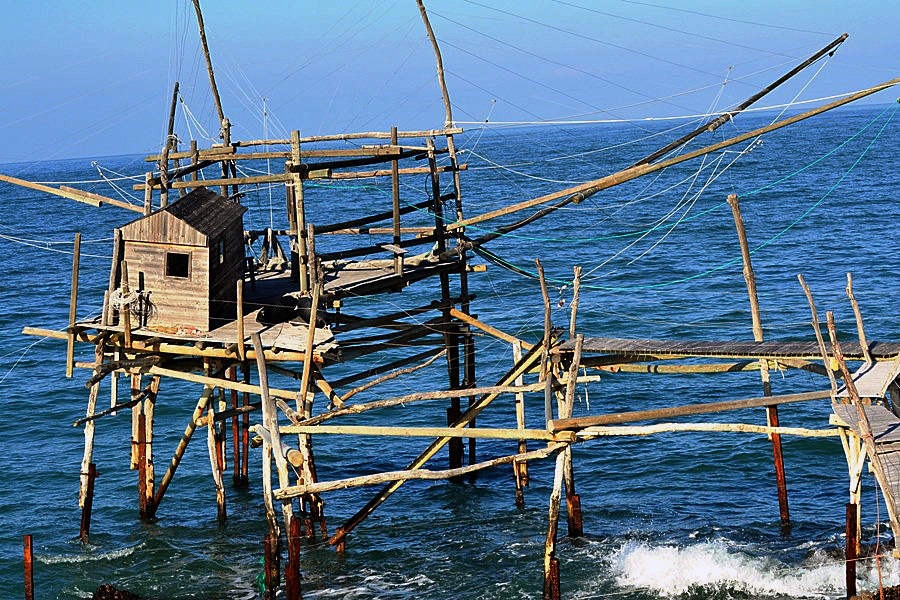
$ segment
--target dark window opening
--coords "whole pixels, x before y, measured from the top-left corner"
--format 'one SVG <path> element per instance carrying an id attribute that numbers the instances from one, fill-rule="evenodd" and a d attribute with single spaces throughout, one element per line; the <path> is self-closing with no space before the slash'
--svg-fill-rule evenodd
<path id="1" fill-rule="evenodd" d="M 189 278 L 190 274 L 190 254 L 166 252 L 166 276 L 170 277 Z"/>

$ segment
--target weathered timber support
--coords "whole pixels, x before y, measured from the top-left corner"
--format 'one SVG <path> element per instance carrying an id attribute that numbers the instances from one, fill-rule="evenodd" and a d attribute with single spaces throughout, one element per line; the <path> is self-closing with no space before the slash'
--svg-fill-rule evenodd
<path id="1" fill-rule="evenodd" d="M 96 470 L 95 464 L 91 462 L 88 466 L 87 475 L 87 483 L 84 495 L 80 523 L 80 532 L 79 536 L 82 543 L 87 544 L 89 540 L 95 480 L 99 474 Z"/>
<path id="2" fill-rule="evenodd" d="M 753 334 L 755 342 L 762 342 L 764 337 L 761 322 L 760 309 L 756 284 L 746 232 L 737 196 L 733 194 L 726 197 L 732 212 L 741 251 L 743 266 L 743 273 L 750 302 Z M 781 523 L 783 527 L 789 527 L 790 521 L 788 499 L 781 440 L 779 434 L 772 434 L 771 438 L 776 477 L 776 483 Z M 772 392 L 767 359 L 760 359 L 760 374 L 764 396 L 771 396 Z M 778 428 L 779 422 L 777 405 L 766 405 L 767 425 Z"/>
<path id="3" fill-rule="evenodd" d="M 564 477 L 567 513 L 568 537 L 583 537 L 583 523 L 580 497 L 575 490 L 574 474 L 572 456 L 571 444 L 563 450 L 564 464 Z M 558 408 L 561 418 L 568 418 L 572 416 L 574 406 L 575 388 L 584 335 L 578 333 L 569 372 L 565 398 Z M 573 305 L 573 323 L 575 308 Z"/>
<path id="4" fill-rule="evenodd" d="M 209 454 L 212 476 L 215 488 L 217 508 L 217 518 L 220 525 L 227 521 L 227 516 L 225 492 L 222 477 L 222 466 L 220 458 L 220 453 L 215 418 L 215 402 L 211 400 L 207 405 L 207 446 Z"/>
<path id="5" fill-rule="evenodd" d="M 85 424 L 84 436 L 85 440 L 83 458 L 81 464 L 80 477 L 79 506 L 84 509 L 88 490 L 90 484 L 89 467 L 92 461 L 95 426 L 92 419 Z M 95 411 L 97 398 L 99 393 L 99 383 L 95 383 L 91 388 L 89 394 L 86 412 L 86 418 L 92 417 Z M 99 367 L 102 363 L 104 352 L 104 346 L 102 341 L 97 344 L 95 351 L 95 364 Z"/>
<path id="6" fill-rule="evenodd" d="M 548 528 L 545 540 L 543 567 L 543 600 L 559 600 L 560 596 L 559 569 L 556 554 L 556 547 L 559 515 L 563 481 L 565 457 L 563 451 L 556 456 L 552 493 L 549 500 L 548 519 Z"/>
<path id="7" fill-rule="evenodd" d="M 280 582 L 280 544 L 281 540 L 278 534 L 270 529 L 266 534 L 264 540 L 264 577 L 265 587 L 263 597 L 267 600 L 276 600 L 278 589 Z"/>
<path id="8" fill-rule="evenodd" d="M 251 339 L 256 352 L 262 400 L 263 426 L 268 432 L 269 441 L 264 436 L 263 451 L 263 487 L 270 532 L 278 539 L 280 535 L 274 511 L 274 497 L 271 481 L 271 463 L 274 458 L 279 481 L 279 487 L 283 488 L 289 486 L 289 477 L 287 464 L 281 441 L 277 414 L 274 403 L 269 393 L 268 378 L 262 343 L 259 333 L 252 333 Z M 293 514 L 292 504 L 288 501 L 282 503 L 282 512 L 284 517 L 286 529 L 289 529 Z"/>
<path id="9" fill-rule="evenodd" d="M 73 376 L 74 356 L 74 337 L 78 291 L 81 238 L 81 232 L 76 232 L 74 240 L 70 298 L 68 326 L 69 335 L 67 340 L 66 361 L 66 377 L 70 378 Z"/>
<path id="10" fill-rule="evenodd" d="M 524 488 L 528 486 L 528 466 L 526 461 L 522 460 L 517 460 L 512 463 L 514 472 L 515 484 L 515 501 L 517 507 L 523 508 L 525 504 L 524 499 Z M 525 417 L 524 393 L 518 391 L 515 395 L 515 409 L 517 428 L 520 430 L 524 430 L 526 426 Z M 519 363 L 522 358 L 522 347 L 515 342 L 512 347 L 514 365 Z M 527 451 L 527 443 L 525 439 L 520 439 L 518 443 L 518 450 L 519 454 L 525 454 Z M 524 385 L 524 379 L 523 375 L 519 375 L 515 381 L 515 385 L 520 386 Z"/>

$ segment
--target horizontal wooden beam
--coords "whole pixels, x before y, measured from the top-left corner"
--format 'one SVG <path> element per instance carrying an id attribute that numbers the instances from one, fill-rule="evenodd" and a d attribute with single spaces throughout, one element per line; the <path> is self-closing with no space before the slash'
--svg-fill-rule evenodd
<path id="1" fill-rule="evenodd" d="M 653 409 L 553 420 L 549 424 L 549 430 L 555 432 L 565 430 L 579 430 L 589 427 L 670 418 L 680 416 L 694 415 L 784 404 L 830 398 L 831 390 L 823 390 L 791 394 L 762 397 L 754 397 L 736 400 Z"/>
<path id="2" fill-rule="evenodd" d="M 413 437 L 468 438 L 527 440 L 538 440 L 570 443 L 575 441 L 576 433 L 568 431 L 552 432 L 536 429 L 469 428 L 465 427 L 397 427 L 334 425 L 287 425 L 279 428 L 280 434 L 314 434 Z"/>
<path id="3" fill-rule="evenodd" d="M 437 480 L 454 478 L 495 466 L 544 458 L 566 447 L 569 444 L 557 443 L 534 451 L 501 457 L 459 468 L 444 470 L 413 469 L 398 471 L 393 471 L 323 482 L 286 487 L 275 491 L 276 499 L 283 500 L 301 495 L 368 485 L 374 485 L 384 483 L 417 479 L 422 480 Z"/>
<path id="4" fill-rule="evenodd" d="M 392 132 L 364 132 L 300 137 L 300 144 L 327 141 L 339 141 L 361 139 L 391 139 Z M 434 137 L 459 134 L 463 132 L 463 128 L 448 128 L 435 130 L 399 131 L 395 134 L 397 138 L 417 138 Z M 271 140 L 253 140 L 234 142 L 232 146 L 243 147 L 273 145 L 290 145 L 293 141 L 289 139 L 273 139 Z"/>
<path id="5" fill-rule="evenodd" d="M 139 340 L 133 340 L 130 350 L 142 352 L 153 352 L 159 354 L 171 354 L 187 356 L 200 356 L 214 358 L 225 358 L 238 359 L 237 351 L 230 351 L 223 348 L 198 348 L 192 345 L 184 345 L 161 342 L 156 342 L 148 344 Z M 264 354 L 267 361 L 302 361 L 306 359 L 304 352 L 282 350 L 265 350 Z M 57 339 L 67 339 L 68 335 L 65 331 L 60 331 L 31 327 L 24 327 L 21 334 Z M 75 334 L 76 341 L 95 343 L 99 334 L 90 334 L 85 331 L 80 331 Z M 247 359 L 256 359 L 256 351 L 247 349 L 246 354 Z M 322 356 L 314 354 L 313 361 L 322 364 L 325 360 Z"/>
<path id="6" fill-rule="evenodd" d="M 516 337 L 501 331 L 477 319 L 454 308 L 450 308 L 450 314 L 461 321 L 467 324 L 483 331 L 488 334 L 510 343 L 519 345 L 526 350 L 530 349 L 532 345 Z"/>
<path id="7" fill-rule="evenodd" d="M 638 426 L 590 427 L 577 432 L 578 439 L 583 440 L 615 436 L 642 436 L 660 433 L 677 432 L 723 432 L 790 435 L 794 435 L 802 437 L 830 437 L 839 436 L 840 432 L 836 429 L 821 430 L 792 427 L 775 427 L 751 424 L 733 423 L 660 423 L 655 425 Z"/>
<path id="8" fill-rule="evenodd" d="M 143 212 L 143 208 L 123 201 L 111 198 L 94 193 L 76 189 L 66 186 L 61 186 L 57 188 L 32 182 L 6 175 L 0 174 L 0 180 L 15 185 L 44 192 L 98 207 L 105 203 L 136 212 Z"/>

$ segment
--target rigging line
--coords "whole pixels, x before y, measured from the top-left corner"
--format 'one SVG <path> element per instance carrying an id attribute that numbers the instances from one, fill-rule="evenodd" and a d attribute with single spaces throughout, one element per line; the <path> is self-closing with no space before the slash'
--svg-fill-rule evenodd
<path id="1" fill-rule="evenodd" d="M 472 4 L 547 28 L 562 32 L 563 33 L 629 52 L 658 61 L 706 75 L 710 75 L 718 78 L 719 74 L 708 71 L 680 63 L 637 50 L 621 45 L 577 32 L 568 30 L 521 15 L 491 6 L 483 4 L 474 0 L 464 0 L 467 4 Z"/>
<path id="2" fill-rule="evenodd" d="M 580 184 L 590 180 L 560 180 L 541 177 L 522 172 L 507 166 L 501 165 L 476 152 L 470 148 L 467 152 L 493 166 L 489 167 L 478 167 L 475 169 L 501 169 L 526 178 L 546 182 L 564 184 Z M 530 163 L 524 163 L 527 164 L 534 164 L 534 162 Z"/>
<path id="3" fill-rule="evenodd" d="M 438 38 L 441 43 L 480 60 L 497 68 L 519 77 L 529 82 L 547 89 L 555 93 L 575 101 L 597 111 L 605 112 L 583 99 L 564 91 L 555 88 L 541 81 L 532 78 L 475 53 L 465 49 L 443 38 Z"/>
<path id="4" fill-rule="evenodd" d="M 49 247 L 38 244 L 31 243 L 20 240 L 17 238 L 3 234 L 0 234 L 0 238 L 22 245 L 59 253 L 72 255 L 74 252 Z M 84 257 L 100 258 L 105 259 L 111 259 L 113 256 L 99 255 L 81 253 L 80 255 Z"/>
<path id="5" fill-rule="evenodd" d="M 861 135 L 893 106 L 889 105 L 859 130 L 832 149 L 806 165 L 782 177 L 747 192 L 743 192 L 740 196 L 744 197 L 757 194 L 792 178 L 813 167 L 840 150 Z M 660 229 L 665 226 L 657 226 L 652 228 L 616 234 L 611 234 L 595 237 L 579 238 L 579 241 L 598 241 L 635 236 Z M 507 233 L 502 236 L 540 241 L 559 242 L 571 242 L 573 238 L 551 238 L 531 236 L 526 236 L 519 234 Z M 693 220 L 712 212 L 726 205 L 728 201 L 723 201 L 685 220 Z M 488 232 L 492 230 L 474 225 L 470 225 L 466 228 Z M 677 186 L 684 182 L 678 182 Z"/>
<path id="6" fill-rule="evenodd" d="M 830 188 L 826 192 L 823 196 L 805 211 L 796 219 L 772 237 L 750 250 L 751 255 L 768 246 L 782 237 L 795 226 L 808 216 L 811 212 L 821 205 L 854 169 L 859 164 L 879 138 L 896 113 L 897 108 L 893 106 L 893 110 L 884 124 L 869 143 L 863 152 Z M 629 291 L 660 288 L 697 279 L 735 264 L 741 261 L 741 257 L 737 257 L 710 269 L 687 277 L 660 283 L 637 286 L 613 287 L 606 286 L 586 285 L 584 287 L 614 291 Z"/>
<path id="7" fill-rule="evenodd" d="M 781 30 L 820 35 L 831 35 L 833 34 L 820 31 L 796 28 L 744 20 L 716 15 L 699 11 L 671 6 L 661 5 L 643 1 L 633 0 L 618 0 L 621 2 L 658 8 L 687 13 L 710 18 L 739 23 Z"/>
<path id="8" fill-rule="evenodd" d="M 607 110 L 617 110 L 642 106 L 658 102 L 707 90 L 711 88 L 718 87 L 720 83 L 713 83 L 696 87 L 692 89 L 686 90 L 663 96 L 658 97 L 653 100 L 645 100 L 617 106 Z M 791 60 L 757 70 L 748 74 L 733 78 L 733 80 L 739 80 L 748 79 L 757 75 L 788 65 L 793 64 L 794 60 Z M 570 115 L 564 118 L 572 118 L 588 116 L 602 111 L 595 111 Z M 736 102 L 732 107 L 737 106 Z M 517 125 L 510 125 L 514 127 Z"/>
<path id="9" fill-rule="evenodd" d="M 890 109 L 893 109 L 885 123 L 869 143 L 863 152 L 839 179 L 823 196 L 798 218 L 777 234 L 751 250 L 752 254 L 774 242 L 785 234 L 821 204 L 853 170 L 879 138 L 886 127 L 892 120 L 898 107 L 894 105 L 889 105 L 871 121 L 864 126 L 861 130 L 843 142 L 838 147 L 790 175 L 792 176 L 804 171 L 849 142 L 857 137 Z M 638 286 L 601 286 L 582 283 L 582 288 L 611 291 L 633 291 L 659 288 L 700 278 L 737 263 L 742 258 L 738 257 L 703 272 L 679 279 L 661 283 Z M 745 196 L 753 194 L 774 184 L 768 184 L 742 195 Z M 700 214 L 708 213 L 726 204 L 725 201 Z M 568 283 L 564 280 L 548 277 L 548 281 L 553 281 L 557 283 Z M 515 266 L 510 263 L 502 261 L 511 266 Z"/>
<path id="10" fill-rule="evenodd" d="M 561 0 L 552 0 L 556 3 L 594 13 L 636 23 L 687 35 L 694 38 L 700 38 L 732 46 L 751 50 L 777 56 L 792 58 L 796 58 L 782 53 L 746 45 L 731 41 L 705 35 L 700 33 L 687 31 L 643 20 L 611 13 Z"/>
<path id="11" fill-rule="evenodd" d="M 710 113 L 679 115 L 673 115 L 657 117 L 640 117 L 620 119 L 572 120 L 509 121 L 492 121 L 487 124 L 504 127 L 513 126 L 552 125 L 578 125 L 601 124 L 616 124 L 620 123 L 672 121 L 676 120 L 702 118 L 720 116 L 721 112 Z M 822 97 L 760 107 L 751 107 L 744 109 L 743 113 L 770 111 L 806 104 L 810 104 L 845 97 L 864 90 L 859 90 L 852 92 L 848 92 Z M 455 124 L 463 125 L 470 124 L 482 124 L 482 121 L 454 121 Z M 737 77 L 729 80 L 736 81 Z"/>
<path id="12" fill-rule="evenodd" d="M 37 244 L 54 245 L 74 245 L 73 241 L 38 240 L 13 236 L 8 236 L 9 238 L 25 242 L 29 242 Z M 114 238 L 110 237 L 108 238 L 104 238 L 85 240 L 80 241 L 83 244 L 92 243 L 96 243 L 112 241 Z M 8 229 L 14 229 L 9 227 L 5 226 Z M 0 226 L 4 226 L 1 223 Z"/>
<path id="13" fill-rule="evenodd" d="M 525 54 L 555 65 L 570 69 L 574 71 L 588 76 L 633 94 L 647 98 L 656 101 L 655 97 L 640 91 L 618 83 L 614 81 L 591 72 L 574 66 L 551 59 L 495 37 L 478 30 L 438 13 L 433 10 L 429 10 L 429 14 L 434 14 L 465 29 L 473 32 Z M 597 112 L 603 112 L 615 116 L 615 113 L 610 110 L 602 109 L 597 109 Z M 680 106 L 674 103 L 668 103 L 674 106 Z"/>

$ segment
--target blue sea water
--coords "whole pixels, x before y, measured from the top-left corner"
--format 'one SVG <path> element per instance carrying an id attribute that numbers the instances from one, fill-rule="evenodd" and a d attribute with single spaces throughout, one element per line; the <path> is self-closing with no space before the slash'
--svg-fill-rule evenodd
<path id="1" fill-rule="evenodd" d="M 505 262 L 532 273 L 536 257 L 548 272 L 555 324 L 567 324 L 573 265 L 586 270 L 577 328 L 586 335 L 659 339 L 751 339 L 750 316 L 731 213 L 724 202 L 727 193 L 739 194 L 753 256 L 767 339 L 813 340 L 808 306 L 795 277 L 801 272 L 814 291 L 820 312 L 834 311 L 842 338 L 854 339 L 857 331 L 844 291 L 846 271 L 852 272 L 869 339 L 899 341 L 896 292 L 900 287 L 896 230 L 900 128 L 894 105 L 839 110 L 773 134 L 740 158 L 734 151 L 681 165 L 609 190 L 493 242 L 487 247 Z M 99 209 L 4 184 L 0 189 L 0 588 L 2 597 L 22 597 L 22 534 L 34 535 L 37 598 L 86 598 L 105 581 L 151 598 L 257 598 L 265 521 L 259 479 L 260 453 L 251 449 L 249 490 L 227 489 L 228 523 L 218 526 L 206 445 L 195 439 L 154 521 L 138 520 L 136 474 L 128 469 L 130 421 L 124 413 L 98 420 L 94 457 L 99 469 L 89 546 L 79 542 L 77 496 L 83 433 L 70 424 L 84 414 L 86 370 L 64 378 L 65 342 L 20 335 L 23 326 L 66 327 L 73 232 L 83 233 L 78 315 L 97 315 L 107 283 L 113 228 L 137 215 L 107 205 Z M 575 447 L 575 473 L 584 511 L 584 538 L 566 539 L 563 519 L 559 552 L 563 598 L 835 598 L 843 596 L 843 530 L 848 471 L 836 438 L 783 438 L 793 527 L 780 528 L 770 442 L 763 435 L 672 433 L 648 437 L 601 439 Z M 539 595 L 552 463 L 532 462 L 525 509 L 516 509 L 511 468 L 501 467 L 460 482 L 408 482 L 350 535 L 345 556 L 323 543 L 303 548 L 304 595 L 310 598 L 530 598 Z M 465 211 L 468 216 L 595 178 L 632 163 L 680 132 L 648 137 L 662 129 L 619 125 L 470 131 L 460 140 L 469 169 L 462 173 Z M 757 373 L 710 375 L 608 374 L 578 393 L 576 416 L 759 395 Z M 485 272 L 470 275 L 474 313 L 500 329 L 532 341 L 540 338 L 544 321 L 538 282 L 491 263 Z M 322 481 L 403 467 L 428 443 L 423 439 L 316 437 L 317 468 Z M 383 210 L 390 205 L 390 181 L 364 181 L 307 186 L 309 221 L 326 223 Z M 156 407 L 155 460 L 160 473 L 176 444 L 199 394 L 198 387 L 165 380 Z M 97 180 L 90 158 L 37 163 L 0 165 L 0 172 L 40 182 Z M 361 316 L 421 305 L 436 297 L 435 282 L 422 282 L 398 294 L 349 300 L 343 310 Z M 436 400 L 345 419 L 347 423 L 444 424 L 446 405 Z M 440 363 L 356 396 L 358 402 L 445 386 L 447 373 Z M 477 337 L 478 383 L 490 386 L 512 364 L 511 348 L 494 338 Z M 248 189 L 246 227 L 282 226 L 280 190 Z M 327 522 L 331 532 L 370 498 L 376 487 L 325 493 Z M 862 504 L 865 543 L 888 542 L 885 512 L 867 475 Z M 828 401 L 783 406 L 782 425 L 827 428 Z M 772 373 L 775 394 L 827 388 L 820 376 L 792 371 Z M 501 398 L 478 418 L 481 426 L 510 427 L 516 422 L 511 398 Z M 147 168 L 142 155 L 98 158 L 104 169 L 137 175 Z M 755 115 L 724 126 L 712 138 L 719 139 L 769 123 L 771 116 Z M 763 423 L 761 410 L 703 416 L 710 421 Z M 478 444 L 479 460 L 514 452 L 515 441 Z M 423 199 L 430 186 L 424 176 L 403 187 L 404 203 Z M 334 379 L 387 359 L 369 358 L 325 370 Z M 540 394 L 527 396 L 528 426 L 540 426 L 544 401 Z M 873 590 L 879 579 L 874 561 L 860 562 L 861 585 Z M 886 585 L 900 582 L 900 565 L 886 556 L 880 566 Z M 336 237 L 317 241 L 320 250 L 339 249 L 350 241 Z M 120 193 L 101 183 L 81 186 L 110 196 Z M 412 214 L 409 224 L 428 224 L 429 214 Z M 492 228 L 485 222 L 468 230 L 472 238 Z M 109 402 L 108 387 L 102 388 L 99 404 Z M 78 359 L 88 360 L 90 349 L 78 348 Z M 273 377 L 273 385 L 288 387 L 291 382 Z M 134 181 L 117 181 L 128 192 Z M 433 464 L 447 465 L 445 452 Z"/>

